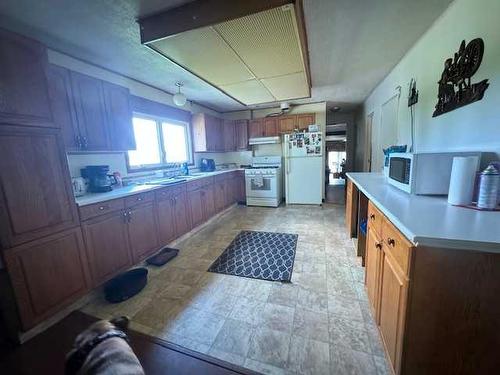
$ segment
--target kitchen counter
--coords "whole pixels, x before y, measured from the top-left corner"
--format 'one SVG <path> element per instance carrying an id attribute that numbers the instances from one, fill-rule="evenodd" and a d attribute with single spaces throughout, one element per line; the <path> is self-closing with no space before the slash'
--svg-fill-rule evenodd
<path id="1" fill-rule="evenodd" d="M 83 196 L 75 198 L 77 205 L 81 207 L 83 206 L 92 204 L 109 200 L 121 198 L 132 195 L 146 192 L 171 186 L 176 186 L 200 179 L 225 173 L 245 170 L 241 168 L 235 168 L 231 169 L 227 169 L 210 172 L 196 172 L 196 175 L 185 180 L 179 180 L 179 182 L 166 185 L 130 185 L 114 189 L 111 191 L 103 193 L 89 193 Z"/>
<path id="2" fill-rule="evenodd" d="M 412 242 L 417 246 L 424 246 L 495 252 L 500 253 L 500 212 L 482 211 L 453 206 L 447 203 L 447 197 L 414 195 L 408 194 L 396 188 L 388 183 L 384 175 L 380 173 L 347 173 L 348 177 L 367 198 Z"/>

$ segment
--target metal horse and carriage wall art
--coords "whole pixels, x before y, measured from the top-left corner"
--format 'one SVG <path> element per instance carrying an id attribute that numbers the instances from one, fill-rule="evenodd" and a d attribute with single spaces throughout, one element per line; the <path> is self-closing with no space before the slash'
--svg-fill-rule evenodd
<path id="1" fill-rule="evenodd" d="M 472 40 L 466 45 L 464 40 L 461 42 L 459 50 L 455 53 L 453 58 L 448 58 L 444 64 L 444 69 L 441 78 L 438 82 L 439 86 L 438 93 L 438 102 L 435 107 L 433 118 L 440 115 L 482 99 L 489 84 L 487 79 L 477 83 L 471 83 L 471 78 L 478 70 L 482 61 L 484 50 L 484 42 L 480 37 Z"/>

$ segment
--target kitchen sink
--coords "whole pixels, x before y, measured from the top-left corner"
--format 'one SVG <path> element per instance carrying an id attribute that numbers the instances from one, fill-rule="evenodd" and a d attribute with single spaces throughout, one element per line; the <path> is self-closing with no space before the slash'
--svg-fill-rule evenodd
<path id="1" fill-rule="evenodd" d="M 186 181 L 186 179 L 182 178 L 165 178 L 161 179 L 157 179 L 144 182 L 145 185 L 168 185 L 178 183 L 184 181 Z"/>

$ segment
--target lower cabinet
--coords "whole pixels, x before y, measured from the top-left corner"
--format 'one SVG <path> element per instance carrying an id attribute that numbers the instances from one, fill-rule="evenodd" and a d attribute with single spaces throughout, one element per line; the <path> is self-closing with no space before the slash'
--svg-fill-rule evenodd
<path id="1" fill-rule="evenodd" d="M 245 203 L 246 201 L 246 193 L 245 176 L 243 171 L 238 171 L 236 175 L 235 189 L 236 191 L 236 201 L 240 203 Z"/>
<path id="2" fill-rule="evenodd" d="M 128 236 L 133 259 L 133 262 L 136 263 L 148 256 L 158 249 L 158 238 L 156 218 L 153 201 L 145 204 L 139 205 L 129 209 L 127 212 L 128 232 Z"/>
<path id="3" fill-rule="evenodd" d="M 124 270 L 133 264 L 129 248 L 128 231 L 128 222 L 126 211 L 118 211 L 113 213 L 102 216 L 83 222 L 82 227 L 86 243 L 90 270 L 94 286 L 101 284 L 119 272 Z"/>
<path id="4" fill-rule="evenodd" d="M 188 198 L 191 216 L 192 224 L 194 228 L 204 222 L 204 217 L 202 199 L 202 189 L 198 189 L 193 191 L 188 192 Z"/>
<path id="5" fill-rule="evenodd" d="M 368 231 L 366 247 L 366 261 L 365 265 L 366 269 L 365 279 L 368 297 L 376 322 L 378 323 L 379 313 L 378 315 L 379 299 L 379 289 L 380 285 L 379 280 L 380 266 L 380 262 L 382 251 L 382 243 L 375 231 L 372 229 Z"/>
<path id="6" fill-rule="evenodd" d="M 219 212 L 223 210 L 225 206 L 225 194 L 226 196 L 225 187 L 225 181 L 217 181 L 217 179 L 214 185 L 214 198 L 215 212 Z"/>
<path id="7" fill-rule="evenodd" d="M 157 205 L 158 227 L 158 232 L 160 244 L 165 245 L 172 241 L 176 238 L 175 211 L 175 204 L 173 198 L 165 193 L 164 197 L 160 195 L 161 199 L 157 194 Z"/>
<path id="8" fill-rule="evenodd" d="M 26 330 L 70 304 L 87 292 L 90 286 L 85 249 L 80 227 L 76 227 L 14 248 L 4 250 L 4 258 L 11 280 L 17 302 L 22 328 Z"/>
<path id="9" fill-rule="evenodd" d="M 187 200 L 186 193 L 182 192 L 177 194 L 173 197 L 174 205 L 174 213 L 176 232 L 176 236 L 178 237 L 190 231 L 193 226 L 190 217 L 188 213 L 189 207 Z"/>

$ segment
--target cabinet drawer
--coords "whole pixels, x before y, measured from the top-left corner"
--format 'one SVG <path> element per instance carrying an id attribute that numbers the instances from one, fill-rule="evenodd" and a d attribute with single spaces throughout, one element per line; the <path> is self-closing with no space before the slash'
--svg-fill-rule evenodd
<path id="1" fill-rule="evenodd" d="M 111 212 L 123 209 L 124 207 L 124 199 L 114 199 L 116 200 L 111 200 L 89 205 L 84 206 L 79 208 L 81 220 L 83 221 L 95 217 Z"/>
<path id="2" fill-rule="evenodd" d="M 382 223 L 382 236 L 385 246 L 386 251 L 392 255 L 405 274 L 408 275 L 409 271 L 410 259 L 410 254 L 412 245 L 386 218 Z"/>
<path id="3" fill-rule="evenodd" d="M 205 177 L 207 178 L 203 178 L 192 181 L 189 181 L 187 184 L 187 191 L 193 191 L 209 185 L 213 183 L 213 177 Z"/>
<path id="4" fill-rule="evenodd" d="M 367 216 L 369 228 L 377 233 L 377 234 L 380 238 L 382 235 L 382 222 L 386 220 L 384 215 L 375 207 L 371 201 L 370 201 L 368 205 L 368 212 Z"/>
<path id="5" fill-rule="evenodd" d="M 168 199 L 185 191 L 185 186 L 184 184 L 181 186 L 169 187 L 155 191 L 155 196 L 157 201 L 161 201 L 167 199 Z"/>
<path id="6" fill-rule="evenodd" d="M 125 198 L 125 204 L 128 208 L 135 205 L 153 201 L 154 199 L 154 193 L 152 190 L 151 192 L 141 193 L 130 196 Z"/>

